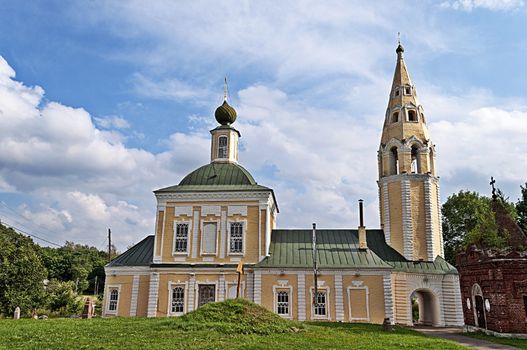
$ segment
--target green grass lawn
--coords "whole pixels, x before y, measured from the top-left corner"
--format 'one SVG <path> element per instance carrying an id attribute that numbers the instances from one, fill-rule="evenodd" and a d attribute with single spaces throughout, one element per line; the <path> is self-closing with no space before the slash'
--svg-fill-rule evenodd
<path id="1" fill-rule="evenodd" d="M 258 306 L 245 301 L 230 301 L 208 304 L 194 312 L 178 318 L 160 318 L 156 319 L 136 318 L 123 318 L 83 320 L 79 319 L 19 320 L 0 320 L 0 349 L 162 349 L 176 348 L 191 349 L 303 349 L 424 349 L 428 350 L 441 349 L 467 349 L 459 345 L 445 340 L 429 337 L 405 328 L 397 328 L 392 332 L 384 332 L 379 325 L 322 322 L 312 323 L 301 323 L 288 321 Z"/>
<path id="2" fill-rule="evenodd" d="M 486 340 L 492 342 L 511 346 L 527 350 L 527 339 L 516 339 L 502 338 L 489 335 L 486 334 L 481 332 L 476 332 L 474 333 L 465 333 L 464 335 L 474 338 L 479 339 Z"/>

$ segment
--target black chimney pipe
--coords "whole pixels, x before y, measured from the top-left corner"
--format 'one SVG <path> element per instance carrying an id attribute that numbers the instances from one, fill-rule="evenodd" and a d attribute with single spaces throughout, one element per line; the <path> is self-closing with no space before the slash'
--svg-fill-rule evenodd
<path id="1" fill-rule="evenodd" d="M 360 223 L 360 227 L 364 227 L 364 223 L 363 206 L 363 200 L 361 199 L 359 199 L 359 213 Z"/>

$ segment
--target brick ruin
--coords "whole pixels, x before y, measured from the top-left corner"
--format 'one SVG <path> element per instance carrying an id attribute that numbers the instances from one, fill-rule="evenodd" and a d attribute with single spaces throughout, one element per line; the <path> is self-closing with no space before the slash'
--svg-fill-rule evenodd
<path id="1" fill-rule="evenodd" d="M 460 276 L 461 292 L 465 324 L 471 326 L 506 334 L 527 334 L 527 236 L 509 215 L 499 201 L 495 200 L 492 203 L 492 208 L 496 216 L 496 220 L 501 234 L 507 233 L 509 249 L 480 249 L 475 246 L 470 247 L 464 252 L 457 255 L 456 263 Z"/>

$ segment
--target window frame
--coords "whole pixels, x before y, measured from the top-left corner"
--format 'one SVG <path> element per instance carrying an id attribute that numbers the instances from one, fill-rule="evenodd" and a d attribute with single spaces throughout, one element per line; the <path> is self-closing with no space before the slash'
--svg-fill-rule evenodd
<path id="1" fill-rule="evenodd" d="M 172 255 L 175 256 L 188 256 L 190 251 L 190 241 L 192 230 L 192 222 L 190 221 L 176 221 L 175 219 L 173 226 L 173 238 Z M 187 225 L 186 251 L 176 251 L 177 231 L 178 225 Z"/>
<path id="2" fill-rule="evenodd" d="M 229 220 L 228 223 L 228 237 L 227 242 L 228 248 L 227 246 L 229 256 L 245 256 L 246 237 L 247 221 L 245 220 Z M 240 252 L 233 252 L 231 249 L 232 229 L 232 225 L 235 224 L 241 224 L 242 226 L 242 251 Z"/>
<path id="3" fill-rule="evenodd" d="M 220 225 L 218 220 L 210 219 L 204 219 L 206 220 L 201 220 L 200 227 L 201 231 L 200 244 L 200 254 L 203 256 L 217 256 L 218 252 L 219 239 L 220 233 Z M 216 236 L 215 251 L 213 252 L 204 252 L 204 237 L 205 239 L 204 230 L 205 224 L 215 224 L 216 226 Z"/>
<path id="4" fill-rule="evenodd" d="M 217 158 L 220 159 L 228 159 L 229 157 L 228 151 L 229 147 L 229 137 L 226 135 L 221 135 L 217 137 L 219 138 L 218 139 Z M 222 146 L 221 144 L 221 140 L 224 139 L 226 140 L 225 146 Z M 224 151 L 224 154 L 222 154 L 222 151 Z"/>
<path id="5" fill-rule="evenodd" d="M 311 299 L 310 297 L 311 311 L 311 319 L 314 320 L 330 320 L 330 291 L 328 287 L 326 287 L 320 286 L 322 287 L 317 287 L 317 293 L 324 292 L 326 293 L 325 308 L 326 314 L 324 315 L 315 315 L 315 307 L 313 301 L 314 294 L 315 290 L 313 286 L 310 291 Z"/>
<path id="6" fill-rule="evenodd" d="M 170 281 L 168 285 L 168 296 L 167 315 L 172 316 L 180 316 L 186 313 L 187 312 L 188 302 L 188 285 L 185 281 L 184 283 L 179 281 L 175 282 Z M 183 311 L 181 312 L 176 312 L 172 311 L 173 294 L 173 290 L 176 288 L 183 288 Z"/>
<path id="7" fill-rule="evenodd" d="M 108 285 L 107 287 L 107 291 L 106 295 L 107 295 L 105 304 L 105 314 L 118 315 L 119 306 L 119 302 L 121 298 L 121 285 L 113 284 L 115 285 Z M 111 301 L 111 295 L 112 291 L 117 291 L 117 297 L 116 306 L 115 310 L 110 310 Z"/>
<path id="8" fill-rule="evenodd" d="M 413 109 L 409 109 L 408 111 L 407 109 L 407 120 L 408 122 L 417 123 L 419 122 L 419 118 L 417 110 Z M 411 120 L 410 117 L 412 111 L 415 118 L 415 120 Z"/>
<path id="9" fill-rule="evenodd" d="M 405 96 L 409 96 L 412 95 L 412 86 L 408 85 L 405 85 L 403 88 L 403 92 Z M 408 88 L 408 92 L 407 90 Z"/>
<path id="10" fill-rule="evenodd" d="M 292 286 L 278 285 L 280 286 L 277 285 L 273 286 L 273 309 L 276 314 L 284 318 L 288 319 L 292 319 L 293 294 L 293 290 Z M 288 312 L 287 314 L 282 314 L 278 312 L 279 307 L 279 303 L 278 299 L 279 293 L 283 293 L 281 292 L 287 292 L 288 294 L 288 300 L 287 304 Z"/>

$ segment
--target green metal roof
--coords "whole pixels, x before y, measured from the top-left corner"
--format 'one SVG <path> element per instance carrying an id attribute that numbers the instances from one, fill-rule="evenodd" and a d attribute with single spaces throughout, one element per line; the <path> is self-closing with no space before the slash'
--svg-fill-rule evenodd
<path id="1" fill-rule="evenodd" d="M 164 192 L 210 191 L 215 191 L 244 190 L 250 191 L 259 190 L 270 190 L 269 188 L 257 184 L 255 180 L 247 170 L 238 164 L 232 163 L 210 163 L 195 170 L 189 174 L 177 185 L 164 188 L 154 191 L 155 193 Z"/>
<path id="2" fill-rule="evenodd" d="M 457 270 L 442 258 L 438 256 L 434 262 L 409 261 L 385 242 L 383 230 L 367 230 L 367 242 L 369 250 L 360 250 L 358 240 L 358 230 L 333 230 L 317 229 L 317 259 L 319 268 L 384 268 L 397 271 L 406 272 L 438 273 L 442 274 L 446 273 L 457 274 Z M 312 230 L 273 230 L 270 245 L 269 255 L 255 267 L 284 268 L 312 268 L 313 261 L 312 248 Z"/>
<path id="3" fill-rule="evenodd" d="M 150 235 L 138 243 L 116 258 L 106 265 L 108 267 L 131 266 L 149 266 L 152 262 L 153 257 L 154 239 L 154 235 Z"/>
<path id="4" fill-rule="evenodd" d="M 382 268 L 391 269 L 391 266 L 384 262 L 373 249 L 363 250 L 359 250 L 358 237 L 357 230 L 324 230 L 318 229 L 316 234 L 317 236 L 317 259 L 319 268 Z M 269 252 L 271 254 L 256 266 L 260 267 L 272 267 L 311 268 L 313 263 L 312 244 L 312 230 L 273 230 L 272 233 L 270 249 Z"/>

